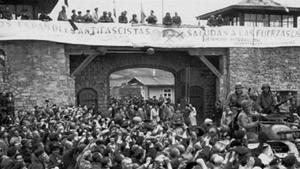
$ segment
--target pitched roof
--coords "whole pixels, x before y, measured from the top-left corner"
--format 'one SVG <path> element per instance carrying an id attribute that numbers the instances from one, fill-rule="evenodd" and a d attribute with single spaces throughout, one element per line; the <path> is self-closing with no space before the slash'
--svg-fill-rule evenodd
<path id="1" fill-rule="evenodd" d="M 174 85 L 174 78 L 166 77 L 135 77 L 131 79 L 128 82 L 128 84 L 130 84 L 134 83 L 139 82 L 143 85 L 148 86 L 167 86 Z"/>
<path id="2" fill-rule="evenodd" d="M 282 7 L 283 5 L 272 0 L 243 0 L 236 5 L 243 5 L 258 6 L 277 6 Z"/>
<path id="3" fill-rule="evenodd" d="M 300 12 L 300 8 L 294 7 L 290 7 L 276 2 L 272 0 L 242 0 L 242 1 L 236 4 L 220 9 L 195 17 L 198 19 L 206 19 L 210 17 L 212 15 L 216 15 L 230 13 L 230 11 L 235 10 L 263 10 L 264 12 L 267 11 L 277 11 L 289 13 L 296 13 L 298 16 Z"/>

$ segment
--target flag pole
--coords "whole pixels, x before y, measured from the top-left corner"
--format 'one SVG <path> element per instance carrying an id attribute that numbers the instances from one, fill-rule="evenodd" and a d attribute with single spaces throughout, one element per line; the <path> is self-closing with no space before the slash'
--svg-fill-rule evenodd
<path id="1" fill-rule="evenodd" d="M 145 21 L 146 16 L 144 12 L 142 1 L 142 0 L 140 2 L 140 6 L 141 10 L 140 8 L 141 12 L 140 14 L 141 16 L 141 21 L 139 21 L 143 24 Z"/>
<path id="2" fill-rule="evenodd" d="M 162 2 L 161 6 L 162 4 L 162 13 L 161 17 L 163 18 L 164 14 L 164 0 L 160 1 Z"/>
<path id="3" fill-rule="evenodd" d="M 116 9 L 116 5 L 115 0 L 113 0 L 113 14 L 115 18 L 116 20 L 117 18 Z"/>

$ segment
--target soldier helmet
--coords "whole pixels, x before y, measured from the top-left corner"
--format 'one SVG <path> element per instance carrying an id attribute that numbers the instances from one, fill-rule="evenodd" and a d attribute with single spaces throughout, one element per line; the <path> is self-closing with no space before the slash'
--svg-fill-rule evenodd
<path id="1" fill-rule="evenodd" d="M 239 81 L 237 84 L 236 82 L 235 89 L 242 89 L 243 87 L 241 83 Z"/>
<path id="2" fill-rule="evenodd" d="M 241 107 L 244 108 L 248 108 L 251 104 L 251 102 L 247 100 L 243 100 L 241 103 Z"/>
<path id="3" fill-rule="evenodd" d="M 268 84 L 266 83 L 262 85 L 261 90 L 262 90 L 267 87 L 270 89 L 271 89 L 271 86 Z"/>

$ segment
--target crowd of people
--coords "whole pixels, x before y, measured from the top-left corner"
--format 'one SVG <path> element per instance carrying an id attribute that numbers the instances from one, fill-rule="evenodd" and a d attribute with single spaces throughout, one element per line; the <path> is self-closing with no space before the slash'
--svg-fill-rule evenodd
<path id="1" fill-rule="evenodd" d="M 64 6 L 63 5 L 61 10 L 58 14 L 58 16 L 57 20 L 60 21 L 67 21 L 72 20 L 73 22 L 82 23 L 114 23 L 114 22 L 126 24 L 129 23 L 133 24 L 144 23 L 144 19 L 148 24 L 157 24 L 158 21 L 156 16 L 154 15 L 154 11 L 152 10 L 150 11 L 150 15 L 139 21 L 136 14 L 132 14 L 132 18 L 128 19 L 127 15 L 127 11 L 122 11 L 120 15 L 120 17 L 119 15 L 116 22 L 115 18 L 116 19 L 112 14 L 112 12 L 103 11 L 100 15 L 98 8 L 95 8 L 94 11 L 88 10 L 87 9 L 84 15 L 81 11 L 77 11 L 74 9 L 70 12 L 73 12 L 69 18 L 67 14 L 66 7 Z M 17 15 L 13 16 L 13 14 L 8 7 L 5 8 L 0 10 L 0 19 L 6 19 L 10 20 L 14 19 L 19 18 L 22 20 L 27 20 L 32 19 L 28 10 L 23 10 Z M 168 11 L 165 16 L 164 16 L 162 20 L 162 24 L 166 26 L 180 26 L 182 21 L 181 22 L 181 17 L 179 16 L 177 12 L 176 11 L 173 17 L 172 17 Z M 53 20 L 47 13 L 43 12 L 39 14 L 39 18 L 37 19 L 44 21 L 51 21 Z"/>
<path id="2" fill-rule="evenodd" d="M 300 165 L 295 155 L 291 154 L 282 159 L 276 158 L 266 140 L 266 135 L 260 132 L 253 133 L 253 128 L 259 124 L 251 119 L 254 102 L 250 102 L 252 97 L 248 92 L 244 92 L 241 84 L 237 84 L 224 105 L 224 110 L 221 102 L 217 102 L 216 106 L 223 115 L 219 122 L 208 118 L 201 123 L 197 119 L 197 110 L 190 104 L 172 104 L 170 99 L 159 99 L 153 98 L 145 100 L 140 97 L 110 98 L 109 109 L 105 112 L 99 113 L 95 108 L 83 106 L 76 107 L 74 106 L 60 107 L 48 104 L 43 107 L 36 107 L 30 111 L 22 110 L 17 110 L 11 118 L 1 125 L 0 134 L 0 166 L 4 169 L 124 169 L 233 169 L 244 168 L 248 169 L 257 168 L 273 169 L 278 168 L 293 169 Z M 276 101 L 270 93 L 270 85 L 264 85 L 262 94 L 256 97 L 256 109 L 266 113 L 274 107 Z M 230 127 L 229 119 L 233 120 L 232 115 L 236 113 L 238 128 L 234 129 Z M 248 147 L 252 139 L 257 138 L 258 146 L 252 149 Z M 253 134 L 257 134 L 256 138 Z"/>
<path id="3" fill-rule="evenodd" d="M 86 10 L 86 13 L 83 15 L 81 10 L 76 13 L 76 10 L 72 10 L 71 20 L 75 22 L 82 23 L 99 23 L 97 22 L 106 23 L 111 23 L 116 22 L 125 24 L 129 23 L 134 24 L 143 23 L 144 21 L 143 20 L 139 21 L 138 22 L 137 16 L 136 14 L 132 14 L 132 18 L 129 20 L 127 16 L 127 11 L 122 11 L 119 17 L 118 16 L 118 21 L 114 21 L 114 17 L 113 17 L 111 12 L 103 11 L 102 16 L 99 12 L 98 8 L 95 8 L 92 14 L 90 10 Z M 180 26 L 181 24 L 181 19 L 177 12 L 175 12 L 175 16 L 171 17 L 170 13 L 168 11 L 163 19 L 162 24 L 168 26 Z M 67 16 L 66 10 L 65 6 L 62 6 L 62 10 L 59 12 L 58 16 L 58 20 L 61 21 L 66 21 L 70 19 Z M 151 10 L 149 16 L 145 19 L 148 24 L 157 24 L 157 18 L 154 14 L 154 10 Z"/>
<path id="4" fill-rule="evenodd" d="M 219 15 L 216 17 L 215 15 L 211 15 L 208 19 L 207 22 L 207 26 L 215 27 L 216 26 L 223 26 L 225 24 L 224 19 L 222 16 L 223 15 Z"/>

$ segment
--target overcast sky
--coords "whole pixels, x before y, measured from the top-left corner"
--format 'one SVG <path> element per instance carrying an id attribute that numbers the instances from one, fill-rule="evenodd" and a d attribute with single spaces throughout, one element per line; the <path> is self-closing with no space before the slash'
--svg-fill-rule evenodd
<path id="1" fill-rule="evenodd" d="M 181 17 L 183 24 L 197 24 L 195 17 L 196 16 L 218 9 L 231 5 L 236 4 L 242 0 L 115 0 L 117 16 L 121 13 L 119 12 L 126 10 L 128 13 L 128 18 L 130 19 L 132 14 L 137 14 L 140 19 L 141 4 L 142 2 L 144 11 L 147 16 L 149 15 L 149 11 L 153 9 L 155 12 L 155 14 L 158 18 L 159 22 L 161 22 L 162 11 L 167 12 L 171 12 L 172 16 L 176 10 Z M 101 14 L 104 10 L 109 11 L 113 11 L 113 0 L 69 0 L 69 8 L 67 8 L 68 16 L 69 18 L 72 9 L 81 10 L 84 15 L 87 8 L 93 12 L 94 7 L 98 7 Z M 275 1 L 287 6 L 294 7 L 300 7 L 300 0 L 275 0 Z M 50 15 L 51 17 L 56 19 L 58 13 L 61 9 L 61 6 L 64 5 L 64 0 L 60 0 Z"/>

